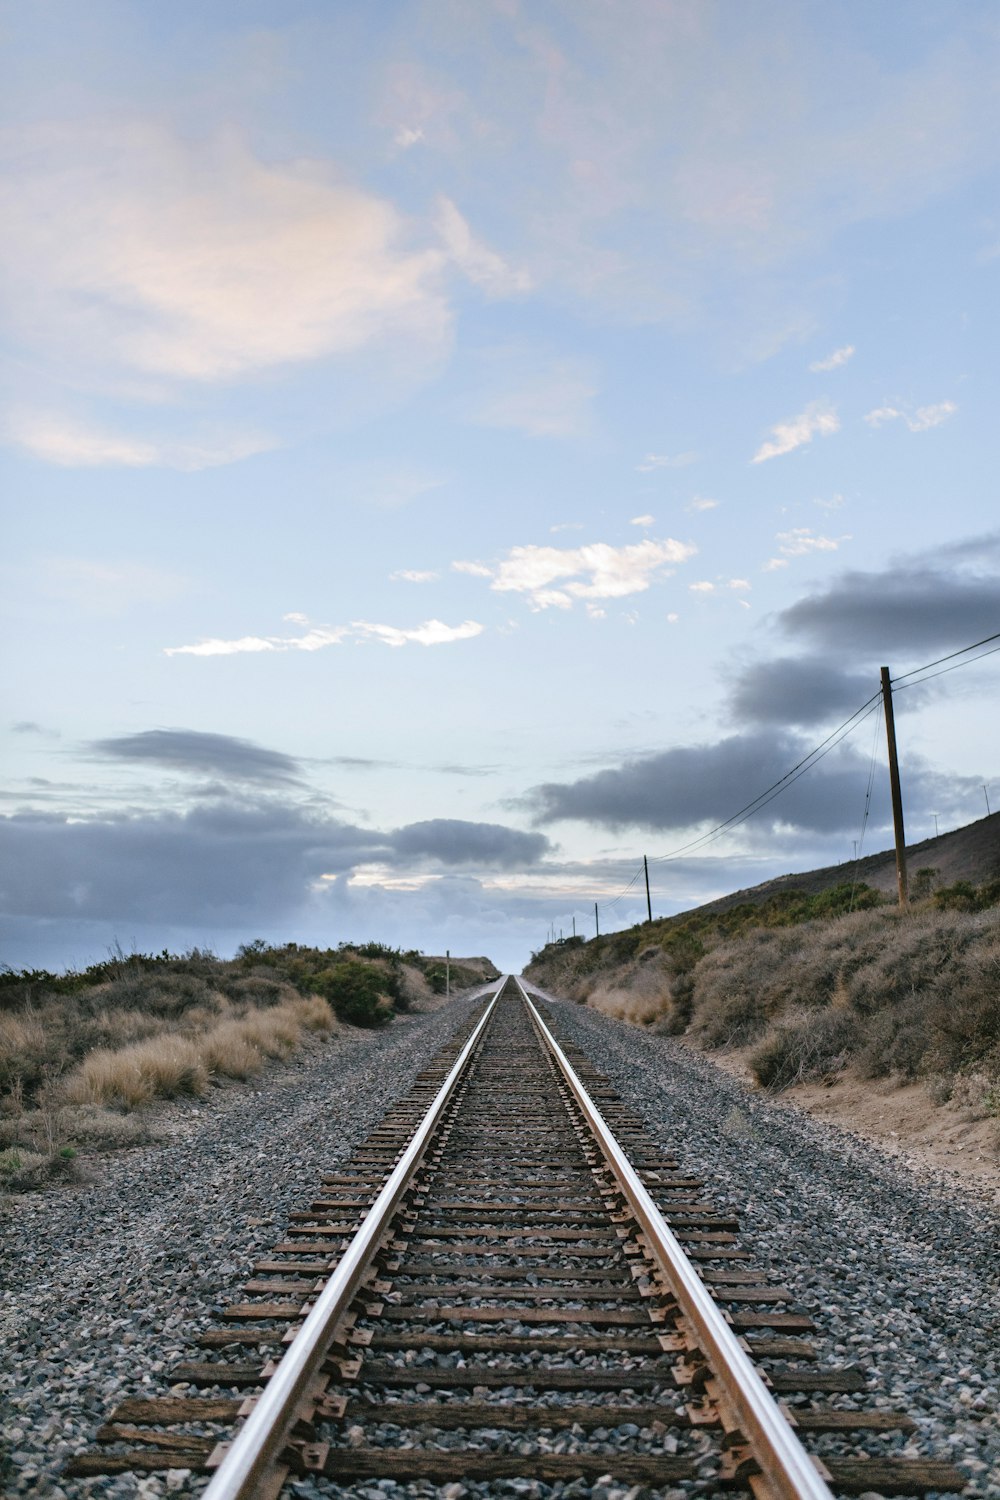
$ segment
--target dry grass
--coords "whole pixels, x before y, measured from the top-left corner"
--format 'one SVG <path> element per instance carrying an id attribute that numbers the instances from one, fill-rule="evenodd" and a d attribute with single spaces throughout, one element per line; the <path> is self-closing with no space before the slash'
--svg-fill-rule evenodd
<path id="1" fill-rule="evenodd" d="M 213 1078 L 245 1079 L 258 1073 L 268 1058 L 286 1057 L 301 1043 L 303 1031 L 330 1032 L 336 1024 L 328 1003 L 318 997 L 293 996 L 266 1009 L 245 1009 L 241 1016 L 232 1002 L 225 1003 L 226 1019 L 219 1020 L 214 1011 L 195 1006 L 184 1015 L 181 1031 L 168 1031 L 116 1049 L 95 1049 L 57 1085 L 56 1096 L 63 1105 L 111 1105 L 124 1110 L 135 1110 L 158 1099 L 205 1095 Z"/>
<path id="2" fill-rule="evenodd" d="M 677 930 L 666 925 L 657 945 L 631 931 L 599 944 L 563 945 L 532 966 L 532 975 L 553 991 L 615 1015 L 671 1032 L 689 1031 L 707 1049 L 754 1046 L 750 1064 L 763 1087 L 780 1088 L 853 1065 L 865 1076 L 928 1080 L 934 1098 L 944 1101 L 974 1078 L 972 1092 L 985 1112 L 1000 1115 L 1000 910 L 957 911 L 928 902 L 904 912 L 884 907 L 778 925 L 751 927 L 735 935 L 701 930 L 699 952 L 669 952 L 665 944 L 678 941 Z"/>
<path id="3" fill-rule="evenodd" d="M 113 1104 L 126 1109 L 137 1109 L 158 1097 L 173 1098 L 182 1095 L 202 1095 L 207 1091 L 209 1076 L 197 1047 L 184 1037 L 162 1035 L 116 1050 L 96 1049 L 61 1083 L 60 1092 L 62 1101 L 69 1104 Z"/>

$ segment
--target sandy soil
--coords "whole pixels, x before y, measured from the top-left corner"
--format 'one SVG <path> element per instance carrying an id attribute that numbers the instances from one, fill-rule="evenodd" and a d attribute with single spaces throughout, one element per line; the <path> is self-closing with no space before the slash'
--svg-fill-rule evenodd
<path id="1" fill-rule="evenodd" d="M 995 1117 L 974 1120 L 967 1106 L 952 1102 L 937 1106 L 923 1083 L 898 1085 L 889 1080 L 867 1080 L 849 1071 L 828 1082 L 812 1082 L 793 1086 L 774 1099 L 788 1109 L 799 1110 L 852 1131 L 909 1162 L 944 1173 L 1000 1203 L 1000 1121 Z M 733 1049 L 727 1052 L 701 1053 L 707 1060 L 756 1089 L 747 1061 L 751 1049 Z M 695 1045 L 680 1037 L 681 1043 L 701 1052 Z"/>

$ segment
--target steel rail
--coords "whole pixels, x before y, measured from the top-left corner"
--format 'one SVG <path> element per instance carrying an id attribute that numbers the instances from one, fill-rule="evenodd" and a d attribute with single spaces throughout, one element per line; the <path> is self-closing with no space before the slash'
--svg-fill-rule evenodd
<path id="1" fill-rule="evenodd" d="M 696 1331 L 701 1349 L 736 1411 L 755 1458 L 774 1493 L 784 1500 L 832 1500 L 831 1492 L 809 1454 L 805 1450 L 674 1235 L 570 1063 L 517 977 L 513 979 L 526 1003 L 543 1040 L 552 1053 L 647 1240 L 648 1248 L 666 1277 L 682 1309 Z"/>
<path id="2" fill-rule="evenodd" d="M 321 1364 L 336 1325 L 348 1309 L 366 1275 L 385 1230 L 405 1192 L 441 1118 L 443 1112 L 490 1017 L 504 983 L 501 979 L 487 1008 L 471 1034 L 421 1122 L 295 1338 L 289 1346 L 203 1494 L 201 1500 L 253 1500 L 271 1464 L 278 1460 L 300 1405 Z"/>

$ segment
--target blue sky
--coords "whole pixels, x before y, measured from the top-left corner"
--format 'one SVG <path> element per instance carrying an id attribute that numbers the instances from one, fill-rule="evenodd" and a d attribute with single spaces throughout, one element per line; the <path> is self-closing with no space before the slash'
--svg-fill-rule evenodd
<path id="1" fill-rule="evenodd" d="M 770 785 L 876 692 L 882 662 L 897 676 L 1000 630 L 996 339 L 1000 236 L 1000 16 L 992 3 L 673 3 L 669 0 L 227 4 L 44 3 L 5 7 L 3 327 L 5 798 L 0 950 L 14 966 L 92 962 L 111 945 L 231 948 L 253 936 L 325 943 L 370 938 L 431 951 L 483 952 L 516 969 L 554 926 L 592 931 L 593 905 L 617 896 L 644 853 L 661 857 L 699 838 Z M 726 836 L 653 867 L 655 909 L 666 913 L 781 872 L 846 859 L 860 835 L 877 726 L 871 717 L 783 796 Z M 993 659 L 897 695 L 908 832 L 914 840 L 982 815 L 996 764 Z M 881 761 L 863 846 L 891 841 Z M 645 914 L 634 889 L 601 918 L 610 929 Z"/>

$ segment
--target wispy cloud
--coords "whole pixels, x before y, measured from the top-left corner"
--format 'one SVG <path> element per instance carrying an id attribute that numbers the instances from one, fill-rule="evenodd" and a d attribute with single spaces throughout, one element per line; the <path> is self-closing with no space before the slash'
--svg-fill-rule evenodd
<path id="1" fill-rule="evenodd" d="M 222 466 L 278 447 L 277 439 L 262 433 L 239 433 L 220 436 L 213 440 L 173 442 L 153 441 L 134 434 L 114 433 L 58 414 L 14 409 L 3 424 L 3 437 L 8 444 L 19 447 L 46 462 L 69 468 L 109 467 L 164 467 L 187 472 Z"/>
<path id="2" fill-rule="evenodd" d="M 473 235 L 469 225 L 454 203 L 448 197 L 440 196 L 437 202 L 435 224 L 449 258 L 466 277 L 492 297 L 505 297 L 529 291 L 532 285 L 532 278 L 527 271 L 512 268 L 502 257 Z"/>
<path id="3" fill-rule="evenodd" d="M 873 410 L 865 415 L 864 420 L 869 426 L 876 429 L 894 420 L 902 420 L 911 432 L 920 432 L 940 425 L 954 415 L 958 408 L 956 403 L 949 399 L 937 404 L 920 407 L 911 412 L 888 404 Z"/>
<path id="4" fill-rule="evenodd" d="M 440 574 L 432 570 L 416 570 L 402 569 L 388 574 L 390 581 L 405 581 L 418 584 L 434 581 L 440 578 Z"/>
<path id="5" fill-rule="evenodd" d="M 720 505 L 718 500 L 706 497 L 695 496 L 686 504 L 685 509 L 691 512 L 705 512 L 716 508 Z"/>
<path id="6" fill-rule="evenodd" d="M 697 461 L 698 455 L 695 451 L 687 451 L 674 456 L 650 453 L 636 466 L 637 472 L 647 473 L 662 469 L 676 469 L 684 467 Z"/>
<path id="7" fill-rule="evenodd" d="M 779 555 L 771 558 L 763 565 L 764 571 L 772 571 L 788 566 L 788 559 L 807 555 L 817 552 L 830 552 L 838 550 L 841 544 L 852 539 L 848 533 L 836 539 L 816 534 L 809 528 L 794 528 L 776 535 Z"/>
<path id="8" fill-rule="evenodd" d="M 512 548 L 505 559 L 489 572 L 492 590 L 527 594 L 532 609 L 571 608 L 575 600 L 593 600 L 622 597 L 647 590 L 667 570 L 693 556 L 697 549 L 692 545 L 668 538 L 660 541 L 648 540 L 618 548 L 605 543 L 595 543 L 568 549 L 530 545 Z"/>
<path id="9" fill-rule="evenodd" d="M 852 358 L 856 351 L 855 346 L 848 345 L 837 349 L 825 358 L 814 362 L 809 365 L 809 370 L 815 373 L 828 372 L 844 366 Z"/>
<path id="10" fill-rule="evenodd" d="M 470 576 L 484 578 L 489 578 L 493 576 L 491 568 L 481 562 L 457 560 L 451 564 L 452 570 Z"/>
<path id="11" fill-rule="evenodd" d="M 164 648 L 167 656 L 188 655 L 201 657 L 296 651 L 312 652 L 350 640 L 361 641 L 373 639 L 392 647 L 400 647 L 411 643 L 426 646 L 445 644 L 474 637 L 482 633 L 485 627 L 470 619 L 457 626 L 449 626 L 435 618 L 409 629 L 365 621 L 355 621 L 343 626 L 311 626 L 302 636 L 248 636 L 232 639 L 211 638 L 189 645 Z M 302 624 L 309 623 L 301 616 L 285 616 Z"/>
<path id="12" fill-rule="evenodd" d="M 655 525 L 655 517 L 650 514 L 644 514 L 631 518 L 629 524 L 639 527 L 648 528 Z"/>
<path id="13" fill-rule="evenodd" d="M 361 635 L 375 638 L 392 647 L 399 647 L 412 643 L 428 646 L 450 643 L 475 637 L 483 633 L 485 626 L 469 619 L 457 626 L 449 626 L 438 620 L 432 619 L 415 628 L 403 629 L 386 625 L 363 622 L 353 622 L 352 629 Z"/>
<path id="14" fill-rule="evenodd" d="M 548 528 L 551 535 L 564 532 L 584 530 L 583 522 L 565 522 L 552 525 Z M 459 564 L 455 564 L 454 566 L 461 568 Z"/>
<path id="15" fill-rule="evenodd" d="M 484 392 L 471 397 L 465 406 L 467 418 L 474 424 L 493 428 L 517 430 L 537 438 L 566 438 L 580 435 L 587 430 L 592 402 L 598 388 L 593 368 L 589 362 L 570 357 L 541 356 L 535 351 L 513 348 L 488 351 L 482 356 Z"/>
<path id="16" fill-rule="evenodd" d="M 2 195 L 8 225 L 6 271 L 16 321 L 36 346 L 173 380 L 218 382 L 287 363 L 355 350 L 387 335 L 440 343 L 451 319 L 438 284 L 445 258 L 441 251 L 407 249 L 405 224 L 389 202 L 343 183 L 322 163 L 264 161 L 232 128 L 207 139 L 185 139 L 154 123 L 40 126 L 23 143 Z"/>
<path id="17" fill-rule="evenodd" d="M 751 461 L 756 464 L 786 454 L 812 441 L 815 436 L 830 436 L 840 429 L 839 418 L 833 409 L 820 403 L 811 403 L 801 414 L 774 425 L 771 430 L 771 438 L 763 443 Z"/>

